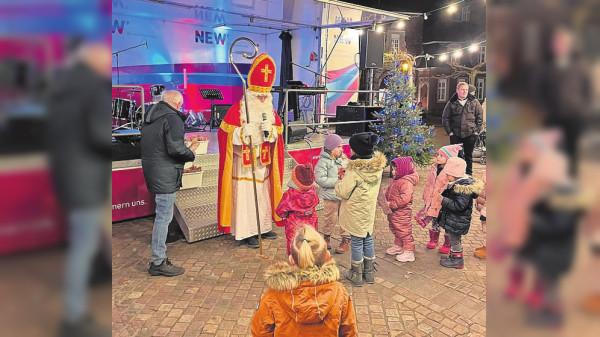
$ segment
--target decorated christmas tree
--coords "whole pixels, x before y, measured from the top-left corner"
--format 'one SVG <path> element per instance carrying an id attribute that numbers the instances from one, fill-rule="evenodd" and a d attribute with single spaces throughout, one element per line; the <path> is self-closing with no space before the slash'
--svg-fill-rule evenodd
<path id="1" fill-rule="evenodd" d="M 430 165 L 435 150 L 433 140 L 434 130 L 432 126 L 427 126 L 422 122 L 419 110 L 414 99 L 416 89 L 412 86 L 408 63 L 396 62 L 391 75 L 385 79 L 386 88 L 384 100 L 384 109 L 376 114 L 381 123 L 372 127 L 380 137 L 380 141 L 376 149 L 385 154 L 388 160 L 398 157 L 411 156 L 418 165 Z"/>

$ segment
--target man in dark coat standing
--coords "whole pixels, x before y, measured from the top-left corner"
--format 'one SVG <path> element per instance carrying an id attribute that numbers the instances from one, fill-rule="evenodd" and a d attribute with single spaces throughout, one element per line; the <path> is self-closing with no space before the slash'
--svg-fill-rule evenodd
<path id="1" fill-rule="evenodd" d="M 450 144 L 463 144 L 465 159 L 467 165 L 466 174 L 472 175 L 472 159 L 474 147 L 483 124 L 483 113 L 482 106 L 476 98 L 468 93 L 469 89 L 469 85 L 464 82 L 459 82 L 455 93 L 448 102 L 443 110 L 442 121 L 445 130 L 450 137 Z"/>
<path id="2" fill-rule="evenodd" d="M 181 188 L 184 163 L 195 160 L 195 155 L 184 143 L 184 124 L 185 116 L 179 111 L 183 103 L 183 96 L 178 91 L 168 91 L 163 93 L 163 99 L 145 115 L 141 133 L 141 155 L 143 171 L 148 191 L 155 194 L 156 208 L 156 215 L 153 229 L 151 246 L 152 258 L 148 271 L 151 276 L 176 276 L 184 273 L 184 268 L 173 265 L 166 255 L 166 241 L 168 226 L 172 219 L 175 200 L 175 192 Z"/>
<path id="3" fill-rule="evenodd" d="M 47 141 L 50 164 L 54 186 L 58 199 L 68 219 L 68 234 L 69 246 L 66 258 L 63 295 L 64 307 L 63 321 L 60 328 L 59 337 L 79 336 L 110 336 L 110 331 L 95 323 L 90 314 L 88 306 L 88 286 L 93 260 L 99 248 L 104 209 L 108 206 L 111 171 L 110 113 L 110 72 L 111 58 L 110 47 L 100 43 L 87 42 L 77 47 L 55 77 L 48 99 L 48 116 Z"/>

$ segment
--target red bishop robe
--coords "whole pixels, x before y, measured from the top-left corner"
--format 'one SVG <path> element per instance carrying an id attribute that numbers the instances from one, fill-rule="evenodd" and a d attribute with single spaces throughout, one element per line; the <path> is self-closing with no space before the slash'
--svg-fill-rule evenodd
<path id="1" fill-rule="evenodd" d="M 218 230 L 223 233 L 231 233 L 232 205 L 232 183 L 233 147 L 232 137 L 236 127 L 241 127 L 240 112 L 241 114 L 240 101 L 229 109 L 218 130 L 219 152 L 219 168 L 218 191 Z M 273 111 L 275 118 L 275 126 L 278 134 L 277 139 L 274 143 L 270 143 L 271 166 L 269 178 L 270 184 L 270 195 L 272 214 L 272 218 L 277 224 L 282 220 L 274 213 L 282 197 L 282 188 L 284 169 L 284 144 L 282 135 L 283 131 L 282 123 L 277 113 Z"/>

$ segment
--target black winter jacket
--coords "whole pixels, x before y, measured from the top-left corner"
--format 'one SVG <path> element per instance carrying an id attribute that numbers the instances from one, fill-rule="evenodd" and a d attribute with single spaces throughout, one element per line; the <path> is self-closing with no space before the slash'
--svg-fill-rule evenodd
<path id="1" fill-rule="evenodd" d="M 53 179 L 58 198 L 62 206 L 68 210 L 102 206 L 110 198 L 111 158 L 110 116 L 107 112 L 110 108 L 110 79 L 101 77 L 88 66 L 82 63 L 78 63 L 62 71 L 53 85 L 48 102 L 48 125 L 46 137 Z"/>
<path id="2" fill-rule="evenodd" d="M 442 122 L 445 130 L 448 135 L 451 133 L 461 138 L 465 138 L 481 131 L 483 123 L 483 110 L 481 105 L 475 97 L 471 95 L 467 95 L 467 101 L 463 107 L 458 101 L 458 95 L 455 93 L 448 102 L 445 107 L 442 116 Z"/>
<path id="3" fill-rule="evenodd" d="M 471 177 L 457 180 L 454 185 L 442 193 L 443 198 L 440 212 L 437 219 L 440 226 L 446 230 L 446 232 L 458 235 L 466 235 L 470 228 L 472 211 L 473 207 L 473 202 L 484 189 L 484 185 L 482 181 Z"/>
<path id="4" fill-rule="evenodd" d="M 148 191 L 155 194 L 167 194 L 177 192 L 182 185 L 183 163 L 195 160 L 195 155 L 184 143 L 184 125 L 185 115 L 176 110 L 162 100 L 146 114 L 141 133 L 141 155 L 143 171 Z"/>

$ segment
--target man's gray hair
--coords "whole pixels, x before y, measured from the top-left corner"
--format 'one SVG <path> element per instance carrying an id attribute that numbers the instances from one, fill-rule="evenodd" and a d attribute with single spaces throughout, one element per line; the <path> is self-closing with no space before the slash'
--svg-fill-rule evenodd
<path id="1" fill-rule="evenodd" d="M 169 102 L 175 104 L 182 104 L 183 102 L 183 97 L 181 93 L 177 91 L 172 90 L 170 91 L 166 91 L 162 93 L 162 100 L 166 102 Z"/>

